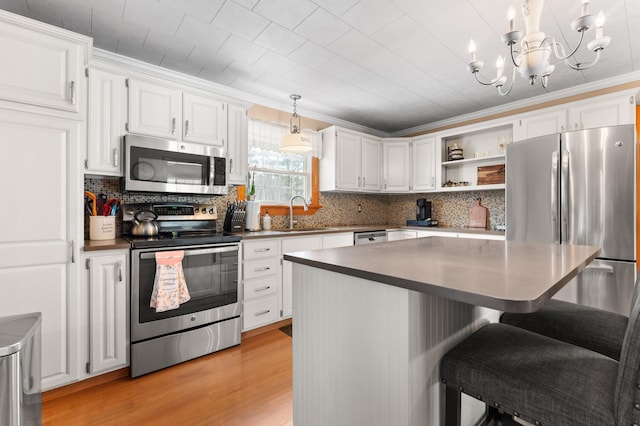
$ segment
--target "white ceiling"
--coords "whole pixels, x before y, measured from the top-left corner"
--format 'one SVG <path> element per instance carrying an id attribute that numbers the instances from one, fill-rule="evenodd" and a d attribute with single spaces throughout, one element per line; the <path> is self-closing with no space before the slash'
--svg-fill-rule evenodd
<path id="1" fill-rule="evenodd" d="M 337 119 L 384 132 L 391 133 L 571 87 L 640 71 L 640 0 L 590 0 L 590 12 L 595 15 L 601 8 L 607 16 L 604 32 L 613 38 L 597 66 L 584 72 L 573 71 L 558 61 L 548 89 L 531 85 L 519 76 L 511 93 L 507 98 L 499 96 L 494 88 L 479 85 L 467 70 L 469 40 L 473 37 L 478 47 L 478 57 L 486 62 L 486 78 L 493 74 L 495 58 L 506 49 L 499 39 L 507 30 L 506 12 L 510 3 L 519 10 L 519 0 L 121 0 L 0 0 L 0 8 L 93 37 L 95 47 L 211 81 L 247 94 L 247 100 L 263 99 L 285 110 L 291 110 L 290 93 L 302 94 L 298 109 L 303 115 Z M 570 22 L 579 15 L 581 0 L 547 0 L 542 17 L 541 30 L 563 42 L 574 44 L 579 36 L 570 29 Z M 579 61 L 590 62 L 592 54 L 585 47 L 577 56 Z M 524 21 L 518 13 L 516 28 L 524 32 Z M 595 37 L 593 29 L 586 33 L 586 42 Z"/>

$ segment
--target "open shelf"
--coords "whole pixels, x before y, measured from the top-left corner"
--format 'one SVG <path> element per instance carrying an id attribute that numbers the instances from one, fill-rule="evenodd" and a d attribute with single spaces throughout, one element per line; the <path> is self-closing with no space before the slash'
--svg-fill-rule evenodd
<path id="1" fill-rule="evenodd" d="M 444 161 L 441 163 L 443 167 L 454 166 L 458 166 L 472 163 L 497 160 L 504 160 L 506 155 L 502 154 L 503 155 L 496 155 L 481 157 L 465 159 L 460 160 L 448 161 Z"/>

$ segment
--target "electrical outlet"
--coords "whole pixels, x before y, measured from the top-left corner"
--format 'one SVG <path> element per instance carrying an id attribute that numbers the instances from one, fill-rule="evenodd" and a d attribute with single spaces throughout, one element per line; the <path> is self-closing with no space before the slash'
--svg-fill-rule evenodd
<path id="1" fill-rule="evenodd" d="M 358 204 L 358 213 L 361 213 L 362 212 L 362 208 L 361 204 Z"/>

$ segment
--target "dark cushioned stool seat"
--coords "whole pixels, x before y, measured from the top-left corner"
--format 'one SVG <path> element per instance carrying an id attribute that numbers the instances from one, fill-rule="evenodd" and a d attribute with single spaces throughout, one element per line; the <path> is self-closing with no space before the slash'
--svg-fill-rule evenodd
<path id="1" fill-rule="evenodd" d="M 557 300 L 551 300 L 536 312 L 526 314 L 512 313 L 503 313 L 499 322 L 518 327 L 601 353 L 616 360 L 620 360 L 620 354 L 628 321 L 628 317 L 614 313 L 594 308 Z"/>
<path id="2" fill-rule="evenodd" d="M 503 324 L 490 324 L 466 339 L 444 356 L 441 362 L 441 378 L 448 386 L 482 400 L 490 407 L 494 407 L 534 424 L 570 426 L 600 426 L 615 425 L 614 402 L 619 363 L 601 354 L 529 331 Z"/>

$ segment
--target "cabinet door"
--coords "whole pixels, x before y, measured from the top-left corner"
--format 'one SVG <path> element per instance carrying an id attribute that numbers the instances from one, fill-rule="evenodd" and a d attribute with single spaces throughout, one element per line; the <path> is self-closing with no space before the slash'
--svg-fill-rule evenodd
<path id="1" fill-rule="evenodd" d="M 283 318 L 292 316 L 292 291 L 293 287 L 292 264 L 290 261 L 283 261 L 282 280 L 282 310 L 281 317 Z M 294 252 L 298 251 L 320 249 L 322 248 L 322 237 L 318 236 L 316 237 L 285 238 L 282 241 L 282 253 Z"/>
<path id="2" fill-rule="evenodd" d="M 410 188 L 411 165 L 410 160 L 410 141 L 404 141 L 392 142 L 386 141 L 383 144 L 383 159 L 384 165 L 383 170 L 383 191 L 388 192 L 408 192 Z"/>
<path id="3" fill-rule="evenodd" d="M 230 104 L 228 106 L 228 125 L 227 129 L 228 133 L 227 139 L 228 145 L 227 155 L 229 163 L 227 168 L 228 172 L 228 184 L 234 184 L 245 185 L 247 181 L 248 163 L 248 119 L 246 107 Z"/>
<path id="4" fill-rule="evenodd" d="M 184 122 L 182 139 L 186 141 L 202 143 L 217 146 L 224 146 L 227 133 L 227 112 L 224 103 L 218 100 L 212 98 L 200 96 L 188 93 L 183 93 L 183 118 Z"/>
<path id="5" fill-rule="evenodd" d="M 72 262 L 78 252 L 74 245 L 81 231 L 81 189 L 78 144 L 82 122 L 22 112 L 0 110 L 0 178 L 3 198 L 17 205 L 35 207 L 19 209 L 4 209 L 0 226 L 0 310 L 3 316 L 32 312 L 42 312 L 42 385 L 45 390 L 71 382 L 78 378 L 78 339 L 80 335 L 78 313 L 77 264 Z M 34 206 L 33 189 L 37 190 L 37 201 Z"/>
<path id="6" fill-rule="evenodd" d="M 92 256 L 89 260 L 90 279 L 89 284 L 90 351 L 90 372 L 93 373 L 124 366 L 127 362 L 127 301 L 126 266 L 127 258 L 125 254 L 103 256 Z"/>
<path id="7" fill-rule="evenodd" d="M 569 109 L 570 130 L 577 130 L 635 123 L 633 122 L 633 115 L 635 111 L 635 101 L 633 96 L 624 94 L 609 97 L 591 99 L 573 104 Z"/>
<path id="8" fill-rule="evenodd" d="M 326 235 L 322 237 L 322 248 L 335 248 L 340 247 L 353 246 L 354 242 L 353 235 L 352 231 L 347 233 L 342 233 Z"/>
<path id="9" fill-rule="evenodd" d="M 0 53 L 4 66 L 0 66 L 0 98 L 23 103 L 73 112 L 84 113 L 86 92 L 84 79 L 85 49 L 88 43 L 84 44 L 61 37 L 59 38 L 49 33 L 45 34 L 28 28 L 18 23 L 0 22 Z"/>
<path id="10" fill-rule="evenodd" d="M 101 175 L 122 176 L 122 137 L 125 133 L 124 126 L 126 106 L 124 102 L 124 76 L 96 69 L 91 69 L 89 79 L 89 106 L 87 152 L 87 163 L 86 172 Z"/>
<path id="11" fill-rule="evenodd" d="M 361 163 L 362 175 L 361 188 L 366 191 L 380 191 L 381 187 L 381 172 L 382 153 L 380 141 L 374 138 L 362 136 L 361 140 L 362 146 L 362 158 Z"/>
<path id="12" fill-rule="evenodd" d="M 338 131 L 336 145 L 336 189 L 351 190 L 360 190 L 361 186 L 361 171 L 362 159 L 361 136 L 343 131 Z"/>
<path id="13" fill-rule="evenodd" d="M 415 139 L 412 143 L 412 191 L 434 190 L 436 186 L 435 182 L 436 180 L 435 174 L 436 170 L 436 140 L 434 136 L 425 138 Z"/>
<path id="14" fill-rule="evenodd" d="M 560 110 L 532 113 L 520 119 L 515 123 L 514 130 L 514 140 L 522 140 L 562 132 L 566 130 L 566 122 L 567 116 L 565 108 Z"/>
<path id="15" fill-rule="evenodd" d="M 173 88 L 161 86 L 140 80 L 129 79 L 128 85 L 129 89 L 128 99 L 129 103 L 128 132 L 173 139 L 179 139 L 182 133 L 181 124 L 181 91 Z"/>

